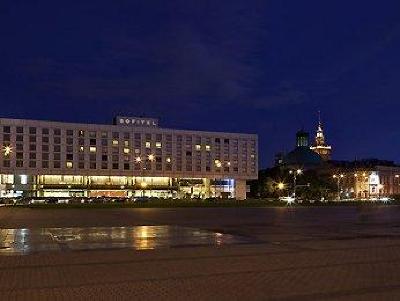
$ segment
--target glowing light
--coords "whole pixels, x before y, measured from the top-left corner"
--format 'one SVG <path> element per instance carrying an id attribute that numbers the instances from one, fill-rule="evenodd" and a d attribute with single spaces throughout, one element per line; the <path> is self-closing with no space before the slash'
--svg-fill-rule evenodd
<path id="1" fill-rule="evenodd" d="M 26 175 L 20 175 L 21 184 L 24 185 L 26 185 L 28 181 L 28 176 Z"/>
<path id="2" fill-rule="evenodd" d="M 279 184 L 277 185 L 279 190 L 283 190 L 285 188 L 285 184 L 283 182 L 279 182 L 281 183 L 277 183 Z"/>
<path id="3" fill-rule="evenodd" d="M 222 165 L 221 161 L 217 159 L 217 160 L 214 161 L 215 164 L 217 168 L 220 168 Z"/>
<path id="4" fill-rule="evenodd" d="M 135 160 L 136 163 L 140 163 L 142 161 L 141 157 L 136 157 Z"/>
<path id="5" fill-rule="evenodd" d="M 148 155 L 148 160 L 150 161 L 154 161 L 155 158 L 153 154 L 149 154 L 151 155 Z"/>
<path id="6" fill-rule="evenodd" d="M 4 156 L 9 156 L 12 152 L 12 147 L 9 145 L 5 146 L 4 146 L 3 150 L 4 154 Z"/>
<path id="7" fill-rule="evenodd" d="M 297 169 L 297 171 L 296 171 L 298 175 L 302 174 L 303 171 L 301 169 Z"/>
<path id="8" fill-rule="evenodd" d="M 230 166 L 231 164 L 232 163 L 228 161 L 227 164 L 227 166 Z"/>
<path id="9" fill-rule="evenodd" d="M 171 158 L 169 156 L 167 159 L 166 157 L 166 162 L 169 163 L 171 163 Z"/>
<path id="10" fill-rule="evenodd" d="M 285 198 L 287 206 L 289 206 L 295 203 L 295 198 L 293 197 L 288 197 L 286 198 Z"/>
<path id="11" fill-rule="evenodd" d="M 147 183 L 145 182 L 141 182 L 141 184 L 140 184 L 142 188 L 146 188 L 147 187 Z"/>

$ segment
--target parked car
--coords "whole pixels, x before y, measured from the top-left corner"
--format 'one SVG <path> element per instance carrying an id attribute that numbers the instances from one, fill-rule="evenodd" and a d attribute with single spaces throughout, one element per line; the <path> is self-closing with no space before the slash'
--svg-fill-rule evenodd
<path id="1" fill-rule="evenodd" d="M 145 203 L 149 201 L 150 201 L 150 197 L 144 196 L 140 197 L 138 197 L 134 199 L 134 202 L 137 203 Z"/>
<path id="2" fill-rule="evenodd" d="M 45 199 L 31 199 L 29 202 L 29 204 L 46 204 L 47 202 L 47 200 Z"/>
<path id="3" fill-rule="evenodd" d="M 57 204 L 68 204 L 69 203 L 69 199 L 58 199 L 57 202 Z"/>
<path id="4" fill-rule="evenodd" d="M 286 202 L 288 204 L 292 204 L 294 203 L 296 199 L 293 197 L 287 196 L 289 197 L 280 197 L 279 200 L 283 202 Z"/>

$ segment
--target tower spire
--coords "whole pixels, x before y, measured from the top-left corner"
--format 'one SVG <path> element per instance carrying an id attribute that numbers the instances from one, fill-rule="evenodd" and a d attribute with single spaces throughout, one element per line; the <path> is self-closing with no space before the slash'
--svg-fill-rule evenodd
<path id="1" fill-rule="evenodd" d="M 319 109 L 318 112 L 318 122 L 316 134 L 315 139 L 313 146 L 311 146 L 311 150 L 315 151 L 316 152 L 325 160 L 330 160 L 331 154 L 331 146 L 327 145 L 325 139 L 325 135 L 324 135 L 322 123 L 321 118 L 321 113 Z"/>

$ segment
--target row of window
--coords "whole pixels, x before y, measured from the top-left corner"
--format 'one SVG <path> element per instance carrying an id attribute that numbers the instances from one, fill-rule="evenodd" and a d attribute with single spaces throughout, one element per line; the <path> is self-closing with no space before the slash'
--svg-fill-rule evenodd
<path id="1" fill-rule="evenodd" d="M 107 162 L 95 162 L 91 161 L 86 164 L 84 161 L 80 161 L 76 164 L 78 169 L 98 169 L 96 168 L 105 169 L 110 169 L 119 170 L 121 167 L 125 170 L 129 170 L 133 169 L 137 171 L 144 170 L 153 170 L 155 166 L 155 171 L 161 171 L 163 170 L 163 164 L 156 163 L 154 167 L 150 164 L 144 168 L 139 164 L 113 162 L 110 164 Z M 61 169 L 61 161 L 52 161 L 50 167 L 49 161 L 41 161 L 41 168 L 47 169 L 48 168 Z M 240 168 L 236 167 L 225 167 L 223 168 L 216 168 L 215 171 L 218 172 L 238 172 Z M 202 166 L 198 164 L 194 165 L 195 169 L 193 169 L 193 165 L 189 164 L 185 164 L 185 171 L 203 171 Z M 28 168 L 38 168 L 36 161 L 32 160 L 28 161 Z M 74 168 L 74 162 L 70 161 L 65 161 L 65 168 L 70 169 Z M 24 168 L 24 161 L 20 160 L 16 160 L 16 168 Z M 11 161 L 7 160 L 3 160 L 3 167 L 10 168 L 11 166 Z M 247 170 L 247 167 L 242 167 L 241 171 L 245 173 L 249 170 L 253 173 L 255 172 L 255 166 Z M 164 171 L 172 171 L 172 165 L 167 163 L 164 166 Z M 176 168 L 177 171 L 183 171 L 183 165 L 177 165 Z M 209 166 L 205 166 L 205 171 L 209 172 L 213 169 Z"/>
<path id="2" fill-rule="evenodd" d="M 85 138 L 83 137 L 96 138 L 109 138 L 109 132 L 90 131 L 78 130 L 67 129 L 65 132 L 66 136 Z M 157 141 L 162 141 L 163 134 L 134 133 L 133 136 L 135 140 L 140 140 L 143 136 L 147 140 L 152 140 L 154 136 Z M 26 127 L 16 126 L 16 134 L 25 134 L 34 135 L 38 134 L 38 129 L 35 127 Z M 233 144 L 237 144 L 237 140 L 235 138 L 232 142 L 230 138 L 220 138 L 218 137 L 214 138 L 206 137 L 206 142 L 210 143 L 213 139 L 215 144 L 230 144 L 231 141 Z M 184 140 L 191 143 L 194 139 L 197 144 L 199 144 L 202 138 L 201 136 L 196 136 L 193 139 L 192 135 L 176 135 L 176 141 L 181 142 Z M 121 139 L 119 138 L 127 139 L 131 139 L 131 133 L 127 132 L 119 133 L 121 132 L 111 132 L 112 139 Z M 10 135 L 11 133 L 11 126 L 3 126 L 3 134 Z M 50 128 L 41 128 L 42 135 L 46 136 L 50 135 Z M 52 129 L 51 133 L 55 136 L 61 136 L 61 129 Z M 164 134 L 165 140 L 168 141 L 172 141 L 172 134 Z"/>
<path id="3" fill-rule="evenodd" d="M 85 145 L 85 138 L 80 138 L 76 139 L 74 138 L 68 137 L 64 140 L 67 145 L 73 145 L 75 140 L 80 145 Z M 163 144 L 161 141 L 151 142 L 153 141 L 144 141 L 145 148 L 149 148 L 153 147 L 157 148 L 161 148 Z M 110 144 L 114 146 L 119 146 L 119 140 L 114 139 L 110 141 L 107 139 L 101 139 L 101 145 L 106 146 Z M 199 143 L 194 145 L 195 150 L 200 150 L 204 149 L 207 151 L 211 150 L 211 144 L 203 144 Z M 61 137 L 53 136 L 51 143 L 56 144 L 61 144 Z M 97 145 L 98 140 L 95 138 L 89 138 L 87 141 L 89 145 Z M 3 142 L 11 142 L 11 138 L 10 134 L 3 134 Z M 16 135 L 15 142 L 24 142 L 24 135 Z M 37 143 L 37 137 L 30 135 L 28 138 L 29 143 Z M 41 142 L 45 144 L 50 143 L 50 137 L 42 137 Z M 124 146 L 130 146 L 130 140 L 124 140 L 123 143 Z M 135 145 L 140 146 L 141 144 L 141 140 L 135 140 Z M 191 144 L 185 144 L 186 148 L 191 148 L 194 146 Z M 172 147 L 172 142 L 166 142 L 166 146 Z M 243 143 L 242 149 L 247 149 L 247 144 Z M 216 144 L 215 147 L 216 150 L 220 150 L 222 148 Z M 239 148 L 237 144 L 232 147 L 237 149 Z M 182 143 L 178 143 L 178 147 L 182 147 Z M 252 148 L 255 149 L 255 143 L 253 143 Z M 224 149 L 229 149 L 229 146 L 225 146 Z"/>

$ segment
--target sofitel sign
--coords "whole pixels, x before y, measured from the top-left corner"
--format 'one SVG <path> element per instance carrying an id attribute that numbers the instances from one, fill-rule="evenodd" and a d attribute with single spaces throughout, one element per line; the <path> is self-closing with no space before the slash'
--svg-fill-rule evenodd
<path id="1" fill-rule="evenodd" d="M 149 127 L 158 127 L 158 120 L 153 118 L 149 118 L 131 117 L 117 116 L 115 119 L 115 124 L 118 125 L 132 126 Z"/>

